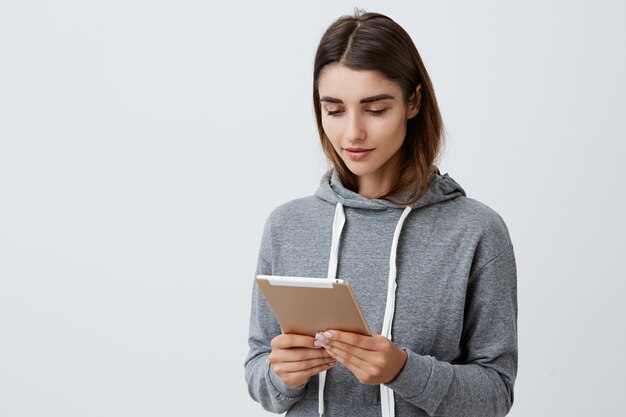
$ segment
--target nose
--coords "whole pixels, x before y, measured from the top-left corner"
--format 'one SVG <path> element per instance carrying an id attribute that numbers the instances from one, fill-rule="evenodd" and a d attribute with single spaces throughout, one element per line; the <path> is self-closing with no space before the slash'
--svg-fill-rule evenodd
<path id="1" fill-rule="evenodd" d="M 355 112 L 351 112 L 346 119 L 346 124 L 344 134 L 346 140 L 352 143 L 364 140 L 366 137 L 366 130 L 361 116 Z"/>

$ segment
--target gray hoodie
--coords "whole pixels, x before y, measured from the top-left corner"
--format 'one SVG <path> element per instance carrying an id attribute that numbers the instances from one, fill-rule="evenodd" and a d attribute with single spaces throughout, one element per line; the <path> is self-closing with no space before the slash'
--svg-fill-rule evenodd
<path id="1" fill-rule="evenodd" d="M 395 416 L 468 416 L 485 417 L 506 415 L 513 402 L 513 389 L 517 368 L 517 325 L 516 268 L 512 244 L 506 227 L 500 216 L 488 207 L 467 197 L 463 189 L 447 174 L 441 175 L 438 170 L 432 174 L 427 193 L 413 205 L 401 228 L 396 252 L 397 284 L 393 320 L 392 341 L 408 352 L 407 362 L 397 377 L 386 385 L 395 395 Z M 380 333 L 385 313 L 392 236 L 405 207 L 387 201 L 367 198 L 345 188 L 333 168 L 323 176 L 315 195 L 286 203 L 274 210 L 265 224 L 256 274 L 313 277 L 326 277 L 328 272 L 336 204 L 343 204 L 346 220 L 341 234 L 336 277 L 349 281 L 371 330 Z M 287 416 L 316 416 L 318 408 L 318 377 L 313 377 L 302 387 L 294 388 L 286 385 L 277 377 L 268 361 L 270 340 L 282 331 L 256 284 L 253 289 L 249 334 L 250 349 L 245 361 L 246 378 L 250 395 L 267 410 L 278 413 L 287 411 Z M 338 364 L 327 372 L 324 394 L 326 417 L 343 416 L 381 416 L 381 391 L 379 386 L 361 384 L 346 368 Z"/>

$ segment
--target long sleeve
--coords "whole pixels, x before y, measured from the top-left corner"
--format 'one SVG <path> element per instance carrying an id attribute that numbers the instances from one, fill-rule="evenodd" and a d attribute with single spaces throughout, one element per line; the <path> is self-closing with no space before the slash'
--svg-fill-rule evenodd
<path id="1" fill-rule="evenodd" d="M 256 284 L 253 286 L 248 343 L 250 348 L 245 361 L 245 375 L 250 395 L 254 400 L 260 403 L 265 410 L 277 413 L 284 413 L 304 395 L 305 386 L 294 388 L 284 384 L 274 372 L 268 359 L 272 339 L 281 333 L 280 327 L 266 301 Z M 265 275 L 272 274 L 272 268 L 270 262 L 265 259 L 270 255 L 270 223 L 268 219 L 263 236 L 256 273 Z"/>
<path id="2" fill-rule="evenodd" d="M 387 385 L 406 400 L 424 410 L 430 415 L 490 417 L 505 416 L 513 404 L 513 387 L 517 369 L 517 324 L 516 267 L 513 250 L 510 244 L 506 249 L 472 274 L 468 283 L 462 342 L 464 355 L 457 363 L 442 362 L 431 356 L 420 355 L 407 349 L 408 357 L 405 366 L 396 379 Z"/>

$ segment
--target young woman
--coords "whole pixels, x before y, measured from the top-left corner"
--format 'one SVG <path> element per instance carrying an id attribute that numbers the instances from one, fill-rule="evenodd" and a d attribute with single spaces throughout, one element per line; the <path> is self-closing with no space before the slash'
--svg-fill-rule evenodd
<path id="1" fill-rule="evenodd" d="M 273 210 L 266 223 L 258 261 L 257 274 L 346 279 L 351 284 L 368 324 L 378 334 L 366 336 L 330 329 L 313 337 L 283 333 L 257 286 L 253 289 L 246 374 L 250 395 L 267 410 L 289 416 L 312 416 L 318 412 L 326 416 L 505 416 L 512 405 L 517 363 L 517 334 L 516 269 L 512 244 L 506 227 L 499 215 L 484 205 L 467 197 L 464 191 L 448 174 L 442 175 L 435 165 L 443 134 L 443 124 L 429 76 L 409 35 L 387 16 L 369 13 L 339 18 L 326 31 L 319 44 L 314 65 L 313 100 L 321 144 L 333 167 L 323 177 L 314 196 L 291 201 Z"/>

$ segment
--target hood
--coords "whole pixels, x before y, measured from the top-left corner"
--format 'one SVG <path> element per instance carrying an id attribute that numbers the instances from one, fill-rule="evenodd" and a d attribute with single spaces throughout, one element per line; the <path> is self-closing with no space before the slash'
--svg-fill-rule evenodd
<path id="1" fill-rule="evenodd" d="M 335 168 L 331 168 L 323 175 L 315 195 L 320 198 L 332 204 L 340 203 L 344 206 L 365 209 L 380 210 L 390 208 L 402 208 L 407 207 L 382 199 L 369 199 L 359 194 L 344 187 Z M 466 196 L 465 192 L 460 185 L 447 174 L 441 174 L 439 169 L 435 169 L 431 175 L 427 192 L 416 202 L 408 206 L 414 209 L 434 204 L 454 198 L 458 196 Z M 402 197 L 397 199 L 402 201 Z"/>

